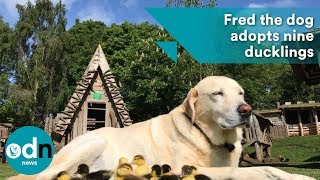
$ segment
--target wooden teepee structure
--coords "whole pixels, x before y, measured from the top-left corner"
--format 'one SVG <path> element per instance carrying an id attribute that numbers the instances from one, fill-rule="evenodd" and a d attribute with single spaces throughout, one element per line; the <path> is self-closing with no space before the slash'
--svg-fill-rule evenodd
<path id="1" fill-rule="evenodd" d="M 87 132 L 88 131 L 107 126 L 116 127 L 121 127 L 130 126 L 132 123 L 129 114 L 119 90 L 117 83 L 100 45 L 99 45 L 88 66 L 64 110 L 54 118 L 52 128 L 51 137 L 56 141 L 66 144 L 76 137 Z"/>

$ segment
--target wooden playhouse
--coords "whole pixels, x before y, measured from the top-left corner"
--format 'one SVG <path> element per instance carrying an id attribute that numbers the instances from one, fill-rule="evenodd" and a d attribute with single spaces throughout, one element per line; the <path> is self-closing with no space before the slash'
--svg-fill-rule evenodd
<path id="1" fill-rule="evenodd" d="M 83 134 L 89 131 L 103 127 L 124 127 L 132 125 L 132 121 L 126 108 L 117 83 L 100 45 L 99 45 L 82 77 L 64 110 L 55 117 L 47 117 L 45 124 L 45 130 L 51 135 L 52 139 L 59 143 L 63 146 L 78 136 Z"/>
<path id="2" fill-rule="evenodd" d="M 273 124 L 270 120 L 255 112 L 254 111 L 252 121 L 250 127 L 248 127 L 243 129 L 243 133 L 242 148 L 244 149 L 250 146 L 253 146 L 255 151 L 253 157 L 247 156 L 243 156 L 240 160 L 252 163 L 257 163 L 262 162 L 267 158 L 271 158 L 271 153 L 272 141 L 270 129 L 273 125 Z"/>

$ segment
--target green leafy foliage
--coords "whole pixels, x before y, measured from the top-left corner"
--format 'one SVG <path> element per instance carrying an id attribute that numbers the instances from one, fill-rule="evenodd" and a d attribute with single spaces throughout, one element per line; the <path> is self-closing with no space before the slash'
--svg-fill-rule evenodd
<path id="1" fill-rule="evenodd" d="M 65 15 L 66 11 L 64 6 L 61 2 L 55 5 L 49 0 L 36 0 L 35 3 L 28 2 L 24 5 L 19 4 L 16 6 L 19 14 L 19 18 L 14 28 L 14 36 L 13 41 L 15 53 L 11 53 L 17 58 L 13 75 L 17 84 L 11 87 L 7 101 L 13 109 L 19 109 L 10 115 L 19 122 L 26 122 L 33 125 L 41 125 L 45 115 L 53 111 L 55 98 L 59 89 L 58 85 L 65 74 L 62 59 L 64 52 L 64 41 L 66 21 Z"/>
<path id="2" fill-rule="evenodd" d="M 277 101 L 297 101 L 320 100 L 320 86 L 308 86 L 295 80 L 292 75 L 291 65 L 227 64 L 198 64 L 182 47 L 178 47 L 178 64 L 170 60 L 154 42 L 159 41 L 169 41 L 174 40 L 167 32 L 157 26 L 148 23 L 134 24 L 126 22 L 119 25 L 114 24 L 107 27 L 103 22 L 91 21 L 81 22 L 77 19 L 74 26 L 66 31 L 65 5 L 59 3 L 54 5 L 48 0 L 38 0 L 33 4 L 29 2 L 24 5 L 17 5 L 19 19 L 14 28 L 11 28 L 0 18 L 0 58 L 1 62 L 0 87 L 0 121 L 11 121 L 18 125 L 37 125 L 41 126 L 45 117 L 50 114 L 54 115 L 63 110 L 88 64 L 97 46 L 101 44 L 111 68 L 119 83 L 121 93 L 130 112 L 131 118 L 138 122 L 160 114 L 167 113 L 182 102 L 190 88 L 194 86 L 203 78 L 210 75 L 224 75 L 235 79 L 245 88 L 247 101 L 257 109 L 275 108 Z M 200 1 L 180 1 L 188 4 L 182 5 L 189 7 L 202 7 Z M 216 1 L 205 1 L 205 5 Z M 172 5 L 178 1 L 170 1 Z"/>

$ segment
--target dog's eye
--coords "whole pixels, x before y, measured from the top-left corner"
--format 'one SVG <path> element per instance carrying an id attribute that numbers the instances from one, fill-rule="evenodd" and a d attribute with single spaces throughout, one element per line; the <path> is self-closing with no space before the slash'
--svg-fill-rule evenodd
<path id="1" fill-rule="evenodd" d="M 239 95 L 244 95 L 244 92 L 239 92 Z"/>
<path id="2" fill-rule="evenodd" d="M 214 92 L 213 95 L 219 95 L 223 96 L 223 92 L 221 91 L 217 91 L 219 92 Z"/>

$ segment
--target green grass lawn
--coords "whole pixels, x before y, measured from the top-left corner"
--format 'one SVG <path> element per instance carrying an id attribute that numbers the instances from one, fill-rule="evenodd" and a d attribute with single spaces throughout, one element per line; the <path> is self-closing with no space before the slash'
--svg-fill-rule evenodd
<path id="1" fill-rule="evenodd" d="M 273 140 L 272 155 L 273 156 L 281 155 L 287 158 L 289 158 L 289 162 L 287 167 L 278 167 L 281 169 L 288 172 L 306 175 L 313 177 L 320 180 L 320 135 L 311 135 L 313 136 L 297 137 L 291 137 L 283 139 L 277 139 Z"/>
<path id="2" fill-rule="evenodd" d="M 0 180 L 6 179 L 5 178 L 10 176 L 18 174 L 7 164 L 4 164 L 0 163 Z"/>
<path id="3" fill-rule="evenodd" d="M 292 137 L 281 139 L 274 139 L 273 142 L 272 152 L 272 157 L 277 157 L 280 155 L 286 158 L 290 158 L 288 163 L 281 163 L 265 164 L 271 166 L 276 167 L 288 172 L 297 174 L 301 174 L 313 177 L 320 180 L 320 135 L 311 135 L 313 136 L 296 137 Z M 253 148 L 249 147 L 243 151 L 252 152 Z"/>
<path id="4" fill-rule="evenodd" d="M 285 171 L 292 173 L 301 174 L 313 177 L 320 180 L 320 135 L 316 136 L 292 137 L 281 139 L 273 139 L 272 156 L 275 157 L 281 155 L 289 159 L 289 163 L 284 164 L 280 163 L 268 164 L 268 165 L 279 168 Z M 6 177 L 11 176 L 16 174 L 9 165 L 0 163 L 0 180 Z M 244 151 L 252 150 L 252 148 L 249 148 Z"/>

